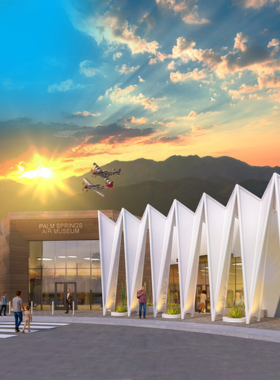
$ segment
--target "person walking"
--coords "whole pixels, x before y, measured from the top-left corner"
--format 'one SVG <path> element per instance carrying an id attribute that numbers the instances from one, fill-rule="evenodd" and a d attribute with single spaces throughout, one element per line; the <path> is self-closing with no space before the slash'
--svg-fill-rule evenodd
<path id="1" fill-rule="evenodd" d="M 13 298 L 13 309 L 15 321 L 15 332 L 19 333 L 19 327 L 22 321 L 22 310 L 24 310 L 23 302 L 21 296 L 20 298 L 21 292 L 22 291 L 17 291 L 16 293 L 16 297 Z"/>
<path id="2" fill-rule="evenodd" d="M 147 318 L 146 317 L 146 293 L 145 288 L 146 287 L 142 286 L 142 290 L 139 290 L 137 293 L 137 297 L 139 300 L 139 317 L 141 320 L 142 309 L 143 307 L 143 319 Z"/>
<path id="3" fill-rule="evenodd" d="M 22 333 L 25 333 L 25 331 L 24 331 L 27 325 L 28 325 L 28 330 L 29 334 L 31 332 L 30 329 L 30 323 L 32 320 L 32 315 L 30 309 L 30 307 L 28 306 L 26 306 L 26 310 L 24 312 L 25 322 L 24 326 L 22 330 Z"/>
<path id="4" fill-rule="evenodd" d="M 2 297 L 1 298 L 1 304 L 0 317 L 2 314 L 2 310 L 4 310 L 4 314 L 2 315 L 6 316 L 6 309 L 7 305 L 6 292 L 4 292 Z"/>
<path id="5" fill-rule="evenodd" d="M 203 290 L 200 295 L 200 302 L 199 313 L 204 311 L 202 310 L 205 310 L 206 293 L 206 292 L 207 291 Z"/>
<path id="6" fill-rule="evenodd" d="M 69 304 L 72 309 L 72 305 L 73 297 L 70 291 L 70 289 L 67 289 L 66 302 L 66 309 L 65 313 L 68 313 L 69 311 Z"/>

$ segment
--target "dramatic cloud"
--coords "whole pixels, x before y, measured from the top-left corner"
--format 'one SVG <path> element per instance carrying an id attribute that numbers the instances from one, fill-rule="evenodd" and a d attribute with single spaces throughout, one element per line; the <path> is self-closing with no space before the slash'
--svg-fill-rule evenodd
<path id="1" fill-rule="evenodd" d="M 17 157 L 27 151 L 32 145 L 38 149 L 45 148 L 51 152 L 56 151 L 61 152 L 69 148 L 75 144 L 75 140 L 69 131 L 76 130 L 80 127 L 70 124 L 62 123 L 36 123 L 29 118 L 18 118 L 0 122 L 1 137 L 0 142 L 0 163 L 13 157 Z"/>
<path id="2" fill-rule="evenodd" d="M 148 128 L 144 129 L 134 128 L 125 127 L 115 123 L 105 126 L 100 126 L 84 128 L 75 134 L 74 136 L 79 138 L 83 137 L 84 139 L 83 143 L 80 145 L 98 144 L 102 142 L 110 145 L 118 143 L 122 143 L 135 138 L 151 136 L 154 132 L 153 128 Z"/>
<path id="3" fill-rule="evenodd" d="M 245 52 L 247 50 L 247 46 L 246 44 L 248 41 L 248 37 L 244 35 L 240 32 L 241 33 L 237 33 L 237 34 L 234 41 L 234 49 L 241 50 L 239 51 Z"/>
<path id="4" fill-rule="evenodd" d="M 140 77 L 142 76 L 138 75 L 139 82 L 143 82 L 142 83 L 146 81 L 142 78 Z"/>
<path id="5" fill-rule="evenodd" d="M 94 76 L 96 74 L 96 70 L 92 67 L 92 62 L 87 60 L 83 60 L 79 65 L 80 69 L 80 73 L 86 75 L 84 76 L 90 77 Z"/>
<path id="6" fill-rule="evenodd" d="M 275 47 L 279 46 L 280 42 L 278 39 L 274 38 L 268 43 L 267 47 L 269 48 L 270 47 Z"/>
<path id="7" fill-rule="evenodd" d="M 74 19 L 75 26 L 92 37 L 100 44 L 105 41 L 110 45 L 116 46 L 117 45 L 124 45 L 128 47 L 132 54 L 148 53 L 156 55 L 159 45 L 157 41 L 148 42 L 145 38 L 142 38 L 136 34 L 137 26 L 129 24 L 121 11 L 115 9 L 106 12 L 102 15 L 95 16 L 81 19 Z"/>
<path id="8" fill-rule="evenodd" d="M 174 83 L 189 81 L 193 80 L 197 81 L 202 79 L 206 77 L 207 75 L 206 71 L 204 69 L 200 70 L 197 69 L 197 68 L 192 71 L 192 72 L 184 73 L 178 72 L 180 71 L 170 73 L 170 80 Z"/>
<path id="9" fill-rule="evenodd" d="M 264 98 L 254 93 L 260 91 L 264 89 L 280 89 L 280 76 L 277 76 L 273 74 L 274 75 L 263 75 L 258 77 L 258 84 L 257 84 L 253 86 L 248 86 L 244 84 L 241 85 L 238 89 L 232 90 L 228 90 L 228 92 L 232 97 L 233 100 L 239 99 L 244 100 L 247 94 L 249 99 L 255 99 L 260 100 Z M 276 98 L 277 100 L 277 96 L 271 96 L 270 94 L 270 99 L 272 100 Z"/>
<path id="10" fill-rule="evenodd" d="M 69 79 L 70 80 L 63 81 L 59 83 L 54 83 L 56 84 L 49 85 L 47 91 L 50 93 L 60 92 L 64 92 L 78 88 L 84 87 L 79 84 L 77 85 L 74 84 L 73 80 Z"/>
<path id="11" fill-rule="evenodd" d="M 124 119 L 124 121 L 129 123 L 136 124 L 145 124 L 147 123 L 147 119 L 143 117 L 142 118 L 138 118 L 138 119 L 133 116 L 130 118 Z"/>
<path id="12" fill-rule="evenodd" d="M 258 9 L 266 5 L 272 4 L 274 3 L 278 3 L 278 0 L 236 0 L 235 3 L 244 7 L 245 8 L 251 8 Z"/>
<path id="13" fill-rule="evenodd" d="M 149 61 L 149 65 L 153 65 L 157 63 L 157 58 L 151 58 Z"/>
<path id="14" fill-rule="evenodd" d="M 214 69 L 222 60 L 220 55 L 216 53 L 211 49 L 204 50 L 195 48 L 196 43 L 190 38 L 179 37 L 177 40 L 175 45 L 172 50 L 172 59 L 181 59 L 185 63 L 192 61 L 197 61 Z"/>
<path id="15" fill-rule="evenodd" d="M 79 112 L 73 113 L 73 115 L 71 116 L 78 117 L 83 117 L 81 118 L 88 117 L 97 117 L 101 115 L 101 113 L 98 113 L 94 114 L 87 111 L 82 111 L 84 112 Z"/>
<path id="16" fill-rule="evenodd" d="M 182 0 L 176 1 L 178 0 L 155 0 L 157 4 L 166 8 L 172 9 L 173 10 L 175 14 L 179 14 L 184 22 L 188 24 L 202 24 L 209 23 L 209 20 L 200 17 L 198 13 L 198 6 L 193 4 L 195 0 L 188 0 L 180 1 Z"/>
<path id="17" fill-rule="evenodd" d="M 191 111 L 187 116 L 179 117 L 177 117 L 177 120 L 187 120 L 191 118 L 197 118 L 195 117 L 199 116 L 195 111 Z"/>
<path id="18" fill-rule="evenodd" d="M 113 60 L 115 60 L 121 57 L 122 57 L 122 53 L 120 52 L 116 52 L 118 53 L 113 54 Z"/>
<path id="19" fill-rule="evenodd" d="M 167 69 L 173 71 L 171 70 L 175 70 L 175 61 L 172 61 L 168 64 Z"/>
<path id="20" fill-rule="evenodd" d="M 130 67 L 125 64 L 124 63 L 118 71 L 122 74 L 128 74 L 133 72 L 139 69 L 140 66 L 132 67 L 134 66 Z"/>
<path id="21" fill-rule="evenodd" d="M 141 93 L 140 94 L 135 96 L 131 96 L 130 93 L 134 91 L 136 89 L 137 85 L 131 85 L 123 89 L 119 88 L 117 85 L 113 88 L 111 88 L 106 91 L 105 96 L 109 96 L 110 99 L 115 103 L 121 103 L 128 104 L 141 105 L 145 108 L 143 109 L 148 109 L 152 111 L 153 112 L 157 111 L 158 107 L 158 105 L 157 101 L 161 99 L 150 98 L 146 97 Z"/>

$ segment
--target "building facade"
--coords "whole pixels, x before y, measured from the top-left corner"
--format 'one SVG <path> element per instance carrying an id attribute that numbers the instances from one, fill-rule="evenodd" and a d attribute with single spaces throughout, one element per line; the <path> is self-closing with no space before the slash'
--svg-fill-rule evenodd
<path id="1" fill-rule="evenodd" d="M 81 310 L 89 310 L 102 307 L 102 297 L 100 259 L 98 219 L 98 211 L 79 211 L 77 212 L 50 212 L 10 213 L 1 221 L 0 242 L 0 292 L 7 291 L 7 299 L 10 300 L 14 297 L 17 290 L 21 290 L 24 304 L 33 302 L 34 309 L 43 310 L 50 310 L 53 300 L 56 309 L 64 309 L 66 289 L 70 288 L 74 296 L 75 308 Z M 119 284 L 116 291 L 116 302 L 120 303 L 121 295 L 121 286 L 125 281 L 125 268 L 123 250 L 121 245 L 118 273 Z M 119 212 L 107 210 L 102 212 L 113 221 L 118 219 Z M 149 257 L 147 253 L 145 272 L 150 273 Z"/>
<path id="2" fill-rule="evenodd" d="M 32 303 L 37 310 L 49 310 L 53 301 L 57 310 L 65 307 L 66 288 L 70 288 L 74 296 L 75 307 L 80 310 L 89 310 L 102 307 L 104 315 L 121 303 L 121 289 L 126 288 L 128 315 L 137 310 L 138 304 L 136 293 L 145 283 L 149 302 L 153 305 L 154 318 L 160 312 L 164 312 L 169 303 L 180 303 L 181 319 L 198 311 L 200 292 L 206 291 L 206 310 L 214 321 L 218 315 L 225 315 L 226 309 L 235 305 L 244 306 L 247 324 L 254 318 L 260 319 L 263 309 L 271 317 L 279 316 L 280 278 L 280 175 L 274 174 L 262 198 L 258 198 L 237 184 L 226 206 L 222 205 L 207 195 L 203 195 L 195 213 L 175 200 L 167 217 L 148 205 L 141 219 L 124 210 L 120 211 L 100 211 L 10 213 L 0 223 L 0 292 L 6 291 L 8 301 L 13 298 L 17 290 L 21 290 L 24 303 Z"/>

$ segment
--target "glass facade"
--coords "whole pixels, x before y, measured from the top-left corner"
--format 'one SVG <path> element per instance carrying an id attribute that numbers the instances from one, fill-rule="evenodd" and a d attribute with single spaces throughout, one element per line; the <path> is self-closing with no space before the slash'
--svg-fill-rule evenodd
<path id="1" fill-rule="evenodd" d="M 209 278 L 208 261 L 207 256 L 201 256 L 199 259 L 198 275 L 197 280 L 196 296 L 195 303 L 195 311 L 199 311 L 200 301 L 200 294 L 205 290 L 206 292 L 206 296 L 205 309 L 206 313 L 211 311 L 210 306 L 210 295 Z"/>
<path id="2" fill-rule="evenodd" d="M 69 287 L 74 295 L 75 305 L 77 309 L 88 310 L 95 308 L 100 308 L 102 301 L 101 280 L 99 240 L 80 240 L 78 241 L 31 241 L 29 244 L 29 302 L 33 301 L 34 309 L 39 309 L 41 310 L 50 309 L 53 301 L 55 302 L 55 307 L 59 309 L 64 307 L 66 292 Z"/>
<path id="3" fill-rule="evenodd" d="M 236 258 L 232 257 L 231 259 L 227 293 L 226 306 L 227 308 L 231 308 L 235 305 L 242 305 L 244 302 L 244 291 L 243 286 L 242 267 L 241 258 L 239 257 Z M 203 290 L 207 291 L 206 292 L 206 312 L 210 312 L 210 293 L 209 280 L 208 261 L 207 256 L 200 256 L 199 262 L 196 293 L 195 306 L 195 310 L 198 311 L 200 304 L 200 295 Z M 176 290 L 178 294 L 180 294 L 179 283 L 178 270 L 178 266 L 179 265 L 175 264 L 170 267 L 169 285 L 168 298 L 168 303 L 172 303 L 175 302 L 174 297 Z"/>
<path id="4" fill-rule="evenodd" d="M 229 277 L 227 296 L 226 305 L 227 308 L 231 308 L 235 305 L 240 305 L 244 304 L 244 293 L 243 284 L 242 267 L 241 258 L 239 257 L 236 258 L 232 257 L 231 259 Z"/>

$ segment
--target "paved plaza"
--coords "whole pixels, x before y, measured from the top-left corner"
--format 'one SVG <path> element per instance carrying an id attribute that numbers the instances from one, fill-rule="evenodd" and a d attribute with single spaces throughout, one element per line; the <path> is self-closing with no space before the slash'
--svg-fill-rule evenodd
<path id="1" fill-rule="evenodd" d="M 251 327 L 254 325 L 239 327 L 207 322 L 207 315 L 193 318 L 182 321 L 164 321 L 158 317 L 155 321 L 150 315 L 145 321 L 135 317 L 129 318 L 103 318 L 96 313 L 77 313 L 73 316 L 57 313 L 53 317 L 49 314 L 36 312 L 33 323 L 38 326 L 56 324 L 57 328 L 45 329 L 33 334 L 18 334 L 14 339 L 0 339 L 1 351 L 1 362 L 7 379 L 19 376 L 24 379 L 90 379 L 99 380 L 186 379 L 236 379 L 257 380 L 278 378 L 280 367 L 280 331 Z M 12 322 L 12 316 L 1 318 L 1 323 Z"/>

